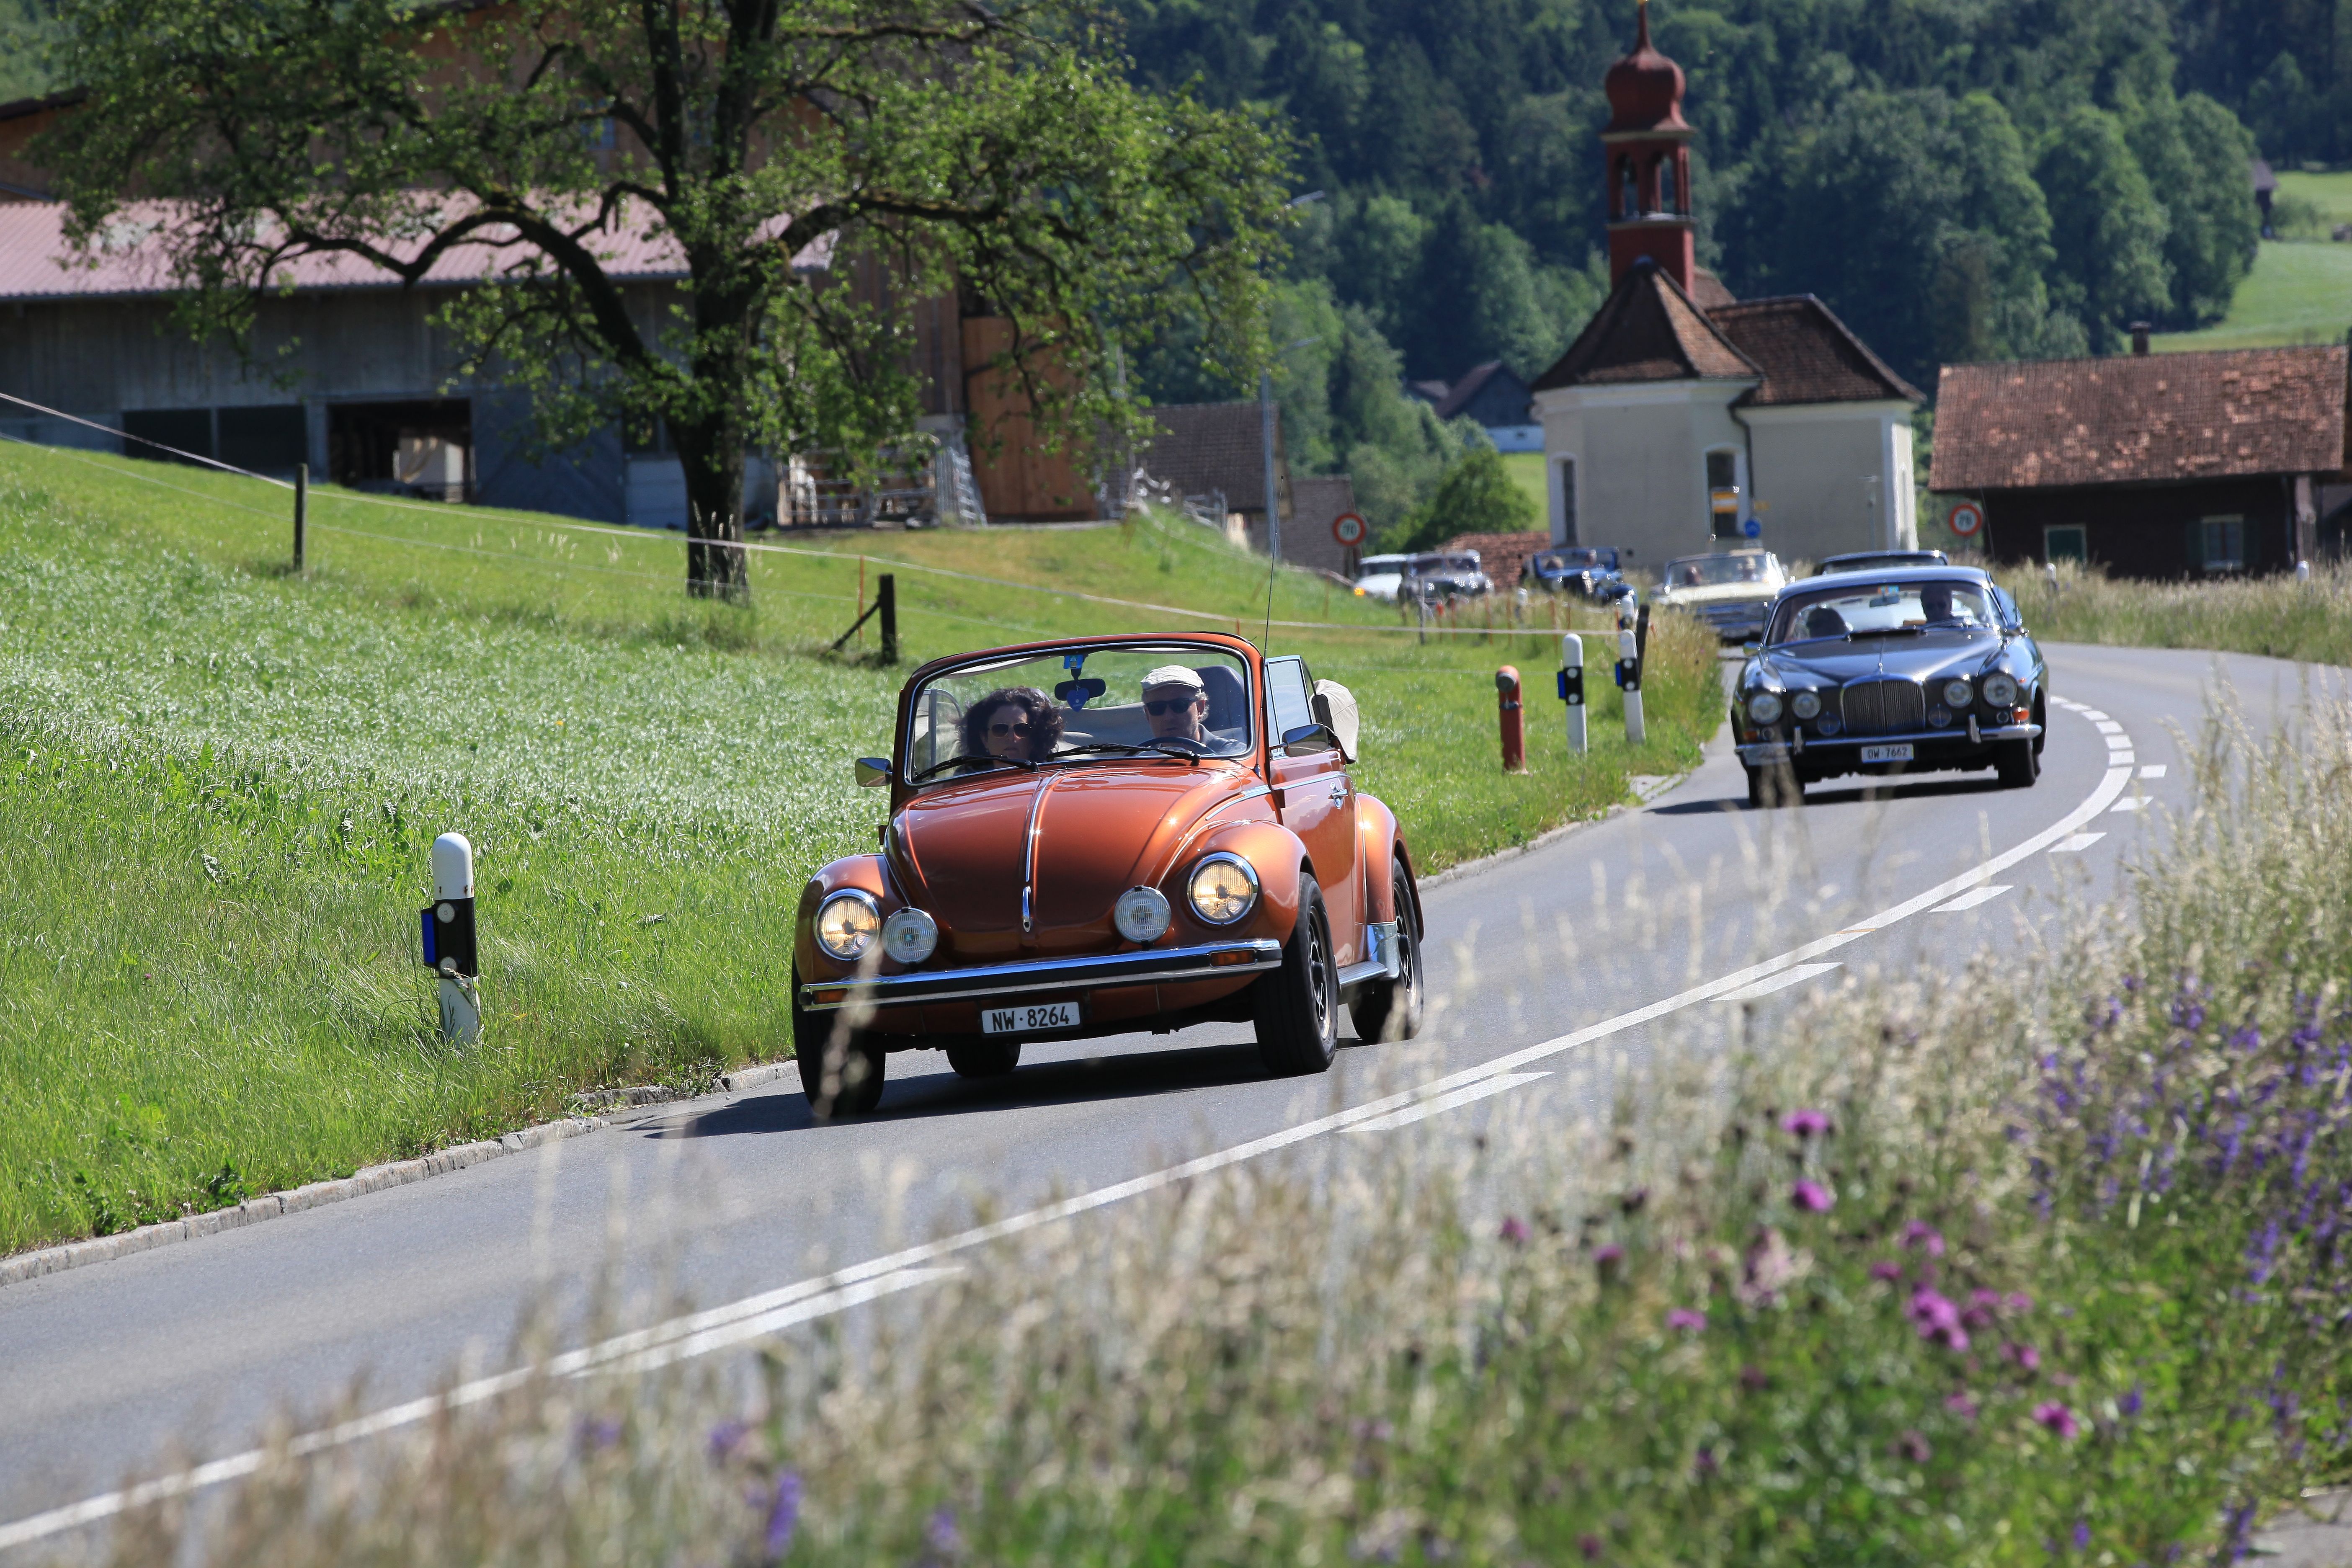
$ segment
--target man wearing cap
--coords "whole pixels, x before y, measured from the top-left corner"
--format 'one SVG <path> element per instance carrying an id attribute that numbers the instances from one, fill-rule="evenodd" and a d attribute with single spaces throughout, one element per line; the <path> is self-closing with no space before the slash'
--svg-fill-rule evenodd
<path id="1" fill-rule="evenodd" d="M 1213 740 L 1204 724 L 1209 706 L 1204 682 L 1196 670 L 1178 664 L 1156 668 L 1143 677 L 1140 692 L 1154 740 L 1173 740 L 1207 747 Z"/>

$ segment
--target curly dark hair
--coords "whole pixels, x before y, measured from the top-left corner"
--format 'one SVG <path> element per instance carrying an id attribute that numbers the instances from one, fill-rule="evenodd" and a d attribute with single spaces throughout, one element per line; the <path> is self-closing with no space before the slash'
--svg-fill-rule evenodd
<path id="1" fill-rule="evenodd" d="M 998 689 L 972 704 L 965 713 L 962 729 L 962 752 L 966 756 L 989 756 L 985 735 L 996 709 L 1008 704 L 1021 708 L 1030 725 L 1027 757 L 1035 762 L 1048 757 L 1060 738 L 1063 723 L 1060 711 L 1044 693 L 1033 687 Z"/>

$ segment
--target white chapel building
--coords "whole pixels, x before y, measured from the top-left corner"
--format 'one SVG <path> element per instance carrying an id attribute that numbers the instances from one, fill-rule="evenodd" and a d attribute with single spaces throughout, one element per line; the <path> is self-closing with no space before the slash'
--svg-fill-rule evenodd
<path id="1" fill-rule="evenodd" d="M 1911 416 L 1924 399 L 1811 295 L 1740 301 L 1695 260 L 1687 147 L 1694 132 L 1680 112 L 1685 73 L 1652 46 L 1643 5 L 1634 51 L 1612 66 L 1604 81 L 1613 117 L 1606 132 L 1612 291 L 1573 344 L 1530 388 L 1547 460 L 1552 542 L 1617 546 L 1626 565 L 1654 571 L 1668 558 L 1756 543 L 1791 562 L 1853 551 L 1917 546 Z"/>

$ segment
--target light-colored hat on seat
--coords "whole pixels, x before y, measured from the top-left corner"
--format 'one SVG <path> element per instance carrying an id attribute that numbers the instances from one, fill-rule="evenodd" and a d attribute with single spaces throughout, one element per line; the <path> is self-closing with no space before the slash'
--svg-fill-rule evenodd
<path id="1" fill-rule="evenodd" d="M 1140 687 L 1144 693 L 1160 688 L 1181 686 L 1196 692 L 1205 691 L 1205 682 L 1194 668 L 1179 665 L 1171 665 L 1153 668 L 1143 677 Z"/>

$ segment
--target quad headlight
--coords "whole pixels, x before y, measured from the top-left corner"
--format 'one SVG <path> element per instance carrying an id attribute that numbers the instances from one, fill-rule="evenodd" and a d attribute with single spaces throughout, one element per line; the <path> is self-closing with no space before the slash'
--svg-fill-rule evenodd
<path id="1" fill-rule="evenodd" d="M 2004 673 L 1995 673 L 1986 678 L 1983 683 L 1983 693 L 1987 705 L 1995 709 L 2008 709 L 2013 707 L 2018 700 L 2019 690 L 2017 683 L 2013 678 Z"/>
<path id="2" fill-rule="evenodd" d="M 1973 691 L 1969 682 L 1965 679 L 1956 678 L 1947 682 L 1942 690 L 1943 700 L 1951 709 L 1957 710 L 1967 708 L 1972 700 Z"/>
<path id="3" fill-rule="evenodd" d="M 921 909 L 905 908 L 894 912 L 882 925 L 883 948 L 889 957 L 905 966 L 919 964 L 931 956 L 938 945 L 939 929 L 934 919 Z"/>
<path id="4" fill-rule="evenodd" d="M 1258 877 L 1244 859 L 1229 852 L 1219 852 L 1204 858 L 1192 871 L 1187 884 L 1187 897 L 1199 918 L 1212 924 L 1228 925 L 1239 921 L 1253 910 L 1259 897 Z"/>
<path id="5" fill-rule="evenodd" d="M 1790 710 L 1799 720 L 1811 720 L 1819 714 L 1822 705 L 1819 694 L 1811 690 L 1804 690 L 1796 694 L 1790 701 Z"/>
<path id="6" fill-rule="evenodd" d="M 1747 710 L 1751 721 L 1759 724 L 1769 724 L 1779 720 L 1783 710 L 1782 700 L 1779 694 L 1769 691 L 1759 691 L 1749 697 L 1747 703 Z"/>
<path id="7" fill-rule="evenodd" d="M 814 922 L 814 932 L 818 946 L 829 955 L 844 963 L 854 963 L 863 957 L 879 935 L 883 922 L 874 900 L 863 890 L 843 889 L 829 896 L 821 905 Z"/>
<path id="8" fill-rule="evenodd" d="M 1139 943 L 1150 943 L 1167 931 L 1172 921 L 1171 907 L 1165 896 L 1154 888 L 1139 885 L 1127 890 L 1116 900 L 1113 912 L 1115 925 L 1123 937 Z"/>

